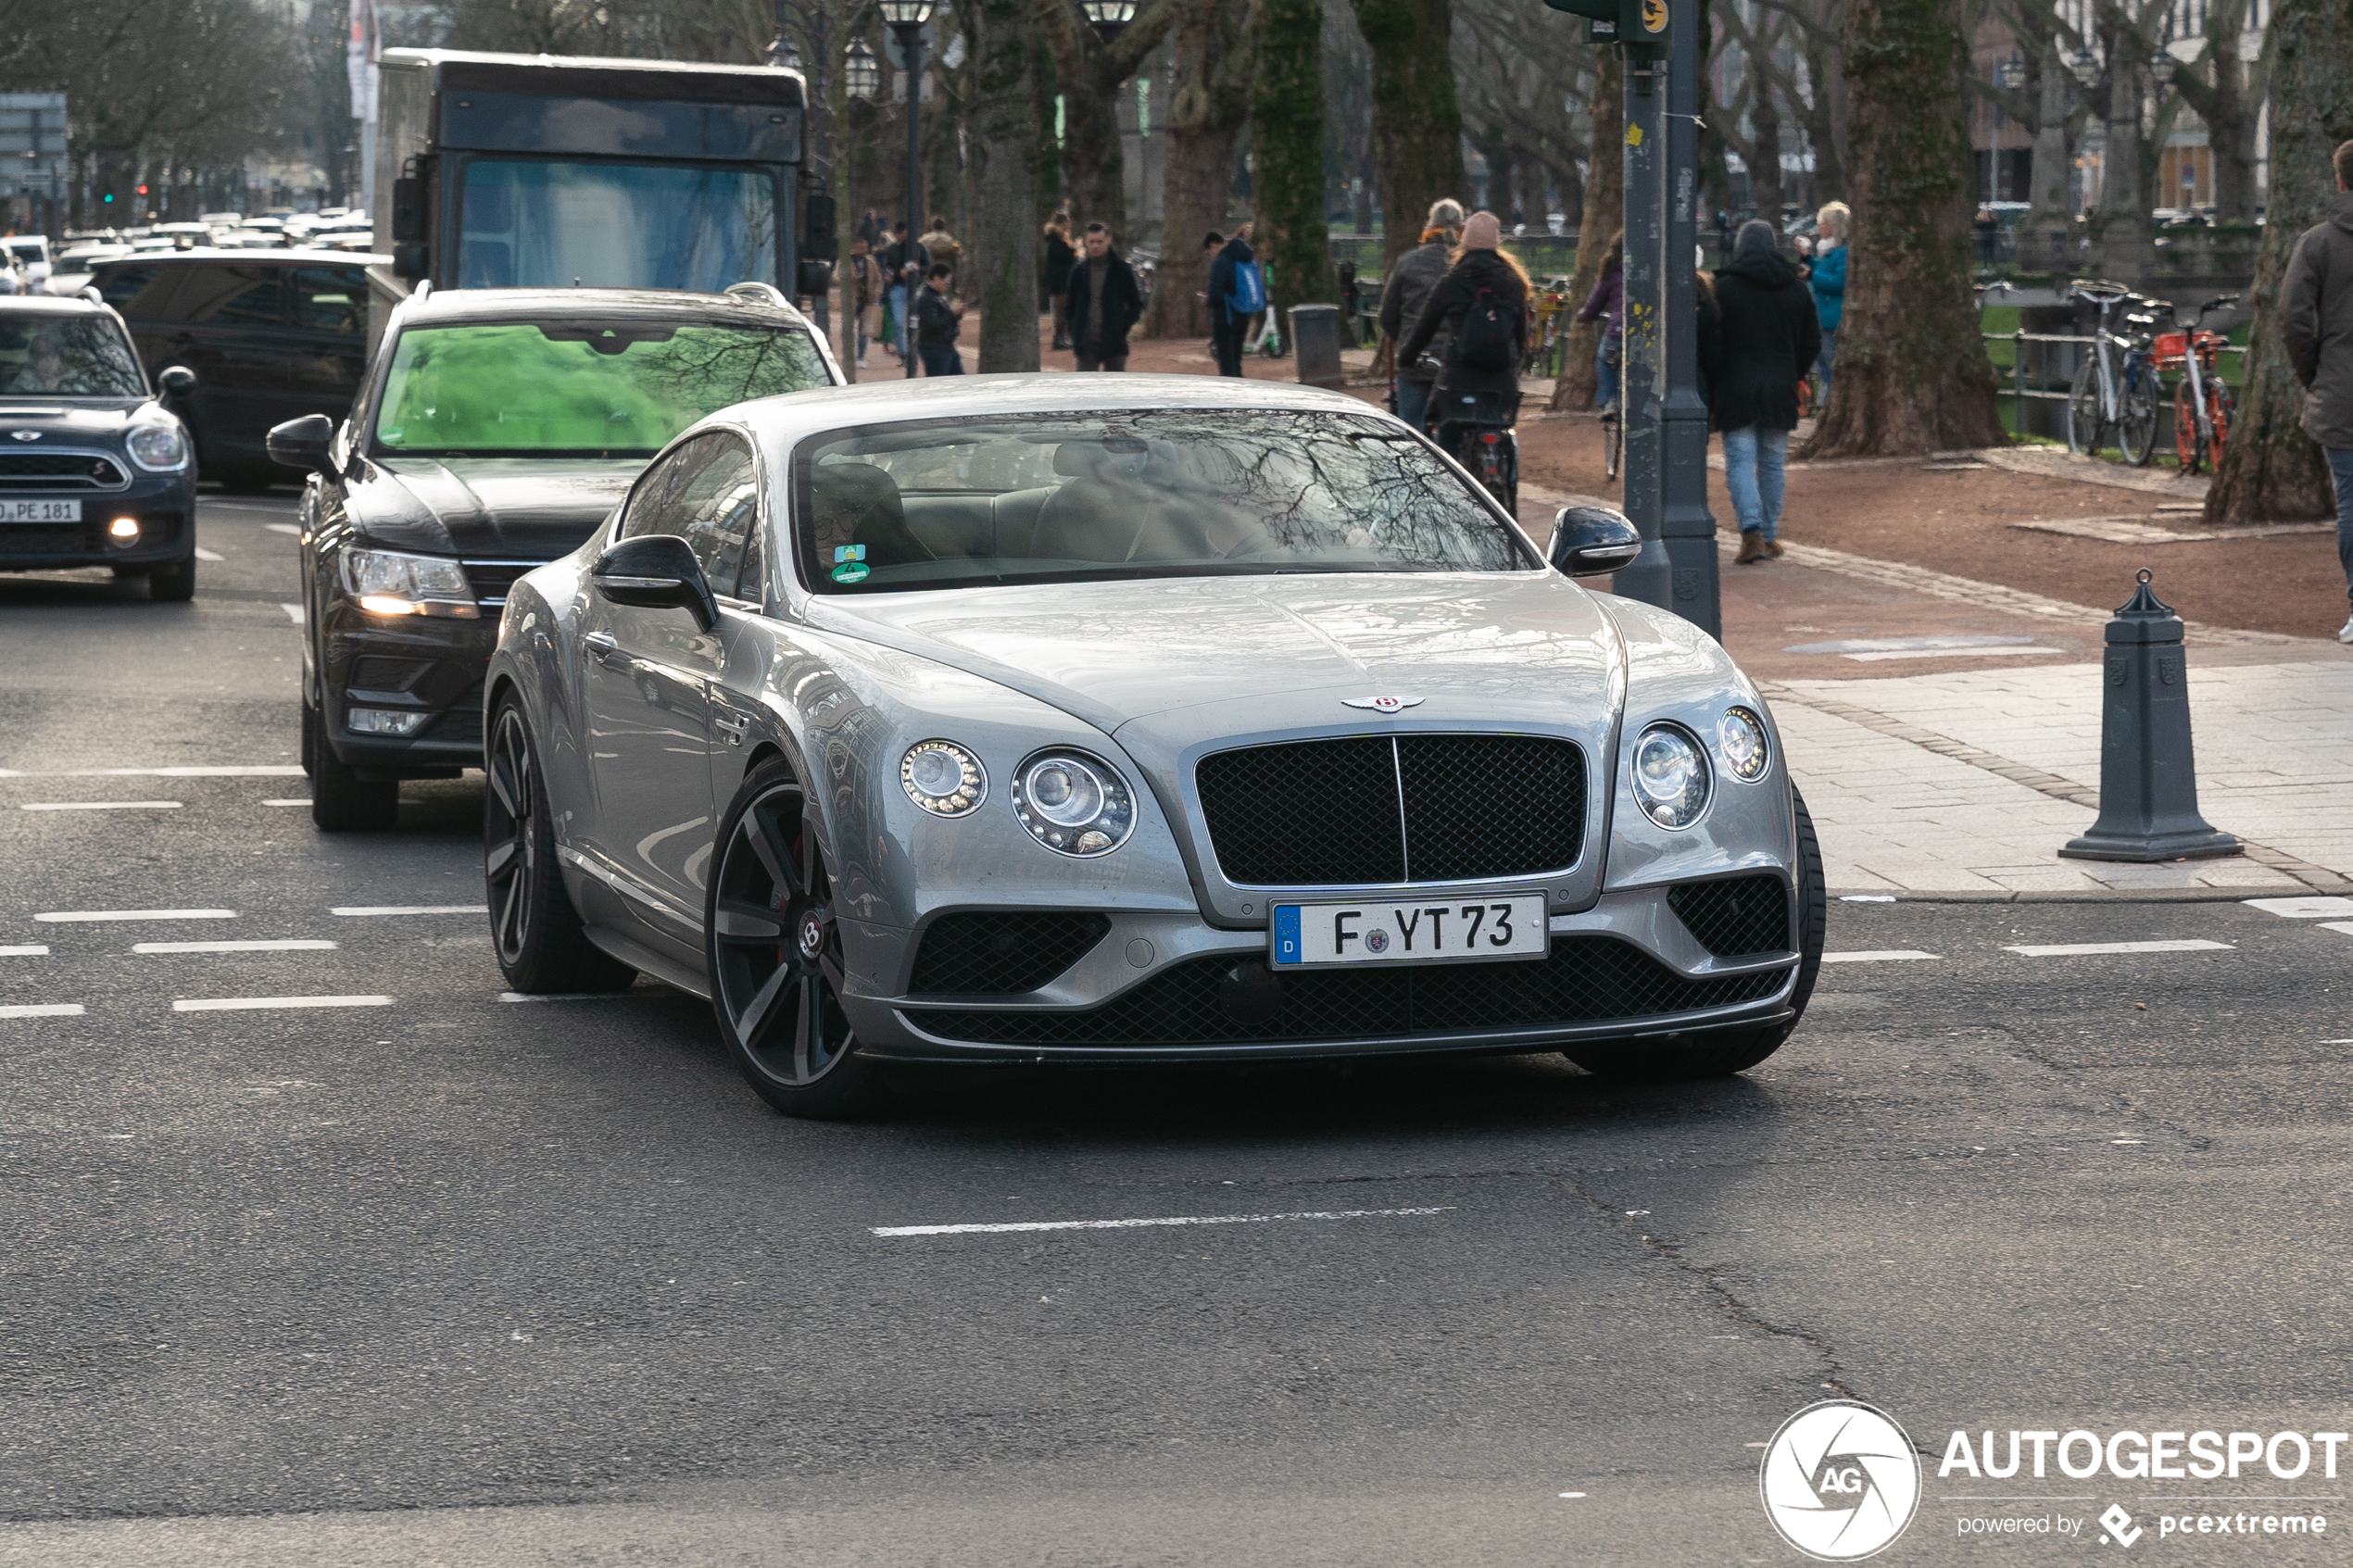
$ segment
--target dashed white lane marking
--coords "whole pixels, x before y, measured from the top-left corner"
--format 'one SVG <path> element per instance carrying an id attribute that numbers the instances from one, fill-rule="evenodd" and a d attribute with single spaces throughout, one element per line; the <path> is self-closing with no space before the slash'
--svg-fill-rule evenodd
<path id="1" fill-rule="evenodd" d="M 2265 897 L 2242 900 L 2243 904 L 2281 917 L 2294 919 L 2318 919 L 2330 916 L 2342 917 L 2353 916 L 2353 897 L 2332 896 L 2307 896 L 2288 897 Z"/>
<path id="2" fill-rule="evenodd" d="M 198 546 L 193 552 L 198 560 L 216 563 L 224 562 L 227 558 Z"/>
<path id="3" fill-rule="evenodd" d="M 286 807 L 307 807 L 313 803 L 308 797 L 290 797 L 288 798 L 266 798 L 260 803 L 265 807 L 282 808 Z"/>
<path id="4" fill-rule="evenodd" d="M 57 911 L 36 913 L 35 921 L 46 922 L 79 922 L 129 921 L 170 921 L 233 919 L 237 911 L 227 909 L 149 909 L 136 910 Z"/>
<path id="5" fill-rule="evenodd" d="M 2353 935 L 2353 922 L 2321 922 L 2317 929 L 2324 929 Z"/>
<path id="6" fill-rule="evenodd" d="M 15 946 L 0 946 L 0 957 L 25 957 L 48 956 L 50 949 L 46 945 L 17 945 Z"/>
<path id="7" fill-rule="evenodd" d="M 299 537 L 300 530 L 296 525 L 283 522 L 270 522 L 262 525 L 269 531 Z"/>
<path id="8" fill-rule="evenodd" d="M 304 608 L 301 604 L 282 602 L 279 607 L 288 617 L 291 621 L 297 626 L 304 625 L 306 621 Z"/>
<path id="9" fill-rule="evenodd" d="M 1297 1221 L 1337 1221 L 1378 1217 L 1425 1216 L 1452 1211 L 1453 1205 L 1437 1207 L 1331 1211 L 1312 1211 L 1236 1216 L 1196 1216 L 1048 1222 L 998 1223 L 870 1227 L 875 1236 L 893 1237 L 976 1234 L 997 1234 L 1067 1230 L 1110 1230 L 1155 1227 L 1244 1224 Z"/>
<path id="10" fill-rule="evenodd" d="M 1840 896 L 1840 901 L 1849 902 L 1893 903 L 1897 901 L 1895 896 L 1890 895 L 1864 894 Z"/>
<path id="11" fill-rule="evenodd" d="M 214 777 L 269 777 L 299 776 L 303 771 L 298 765 L 242 765 L 238 766 L 174 766 L 153 768 L 134 768 L 80 770 L 57 776 L 93 777 L 107 776 L 123 777 L 135 776 L 182 778 Z"/>
<path id="12" fill-rule="evenodd" d="M 2005 950 L 2030 957 L 2088 956 L 2145 953 L 2233 950 L 2233 945 L 2202 939 L 2184 939 L 2133 942 L 2043 946 L 2008 946 Z"/>
<path id="13" fill-rule="evenodd" d="M 389 996 L 372 995 L 369 996 L 329 996 L 183 999 L 172 1003 L 174 1012 L 372 1007 L 392 1005 L 395 999 Z"/>
<path id="14" fill-rule="evenodd" d="M 20 1004 L 0 1006 L 0 1018 L 57 1017 L 82 1015 L 85 1010 L 82 1004 Z"/>
<path id="15" fill-rule="evenodd" d="M 404 916 L 454 914 L 487 914 L 487 904 L 459 906 L 383 906 L 340 907 L 332 909 L 331 913 L 336 916 L 346 917 Z"/>
<path id="16" fill-rule="evenodd" d="M 135 954 L 217 953 L 220 952 L 329 950 L 337 948 L 335 941 L 321 939 L 266 939 L 182 942 L 154 942 L 134 944 L 132 951 Z"/>
<path id="17" fill-rule="evenodd" d="M 30 811 L 143 809 L 182 809 L 183 803 L 177 801 L 86 801 L 76 802 L 20 803 L 19 809 Z"/>
<path id="18" fill-rule="evenodd" d="M 530 995 L 508 991 L 499 994 L 499 1001 L 510 1004 L 564 1002 L 589 1000 L 614 999 L 624 997 L 630 993 L 594 993 Z"/>
<path id="19" fill-rule="evenodd" d="M 1839 963 L 1934 960 L 1940 956 L 1920 950 L 1904 949 L 1867 950 L 1822 953 L 1820 960 L 1824 963 Z"/>

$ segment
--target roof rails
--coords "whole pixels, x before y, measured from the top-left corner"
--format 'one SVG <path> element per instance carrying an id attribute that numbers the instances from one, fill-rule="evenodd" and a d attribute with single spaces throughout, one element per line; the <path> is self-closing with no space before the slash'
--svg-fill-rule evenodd
<path id="1" fill-rule="evenodd" d="M 789 308 L 790 303 L 781 291 L 772 284 L 763 282 L 747 281 L 729 285 L 724 292 L 724 295 Z"/>
<path id="2" fill-rule="evenodd" d="M 107 304 L 104 296 L 95 285 L 85 285 L 76 292 L 75 297 L 85 300 L 94 304 L 103 306 Z"/>

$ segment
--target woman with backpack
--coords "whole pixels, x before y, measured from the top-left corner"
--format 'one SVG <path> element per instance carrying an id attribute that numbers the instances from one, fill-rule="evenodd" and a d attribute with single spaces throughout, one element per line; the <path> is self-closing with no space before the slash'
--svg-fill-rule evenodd
<path id="1" fill-rule="evenodd" d="M 1427 416 L 1441 445 L 1459 458 L 1465 431 L 1476 423 L 1509 425 L 1520 396 L 1518 370 L 1527 342 L 1529 282 L 1518 261 L 1499 250 L 1502 226 L 1494 213 L 1480 210 L 1466 220 L 1455 263 L 1434 288 L 1398 355 L 1398 364 L 1412 365 L 1441 330 L 1449 336 Z"/>

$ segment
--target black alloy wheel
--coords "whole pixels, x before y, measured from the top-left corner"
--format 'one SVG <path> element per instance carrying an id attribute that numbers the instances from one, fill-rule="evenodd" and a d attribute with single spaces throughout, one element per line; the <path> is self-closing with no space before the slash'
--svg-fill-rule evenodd
<path id="1" fill-rule="evenodd" d="M 520 700 L 510 694 L 502 697 L 492 724 L 484 795 L 484 869 L 495 952 L 505 977 L 515 991 L 535 995 L 619 991 L 629 985 L 635 972 L 599 951 L 587 938 L 560 875 L 544 781 Z"/>
<path id="2" fill-rule="evenodd" d="M 841 931 L 813 810 L 788 766 L 774 759 L 752 771 L 722 821 L 706 914 L 707 949 L 714 1010 L 729 1052 L 756 1091 L 779 1111 L 800 1117 L 835 1120 L 871 1110 L 882 1090 L 875 1063 L 862 1055 L 839 999 L 846 979 Z"/>
<path id="3" fill-rule="evenodd" d="M 1730 1076 L 1759 1064 L 1777 1051 L 1802 1022 L 1818 974 L 1826 937 L 1827 895 L 1819 842 L 1802 796 L 1793 784 L 1791 792 L 1796 828 L 1797 912 L 1800 960 L 1789 1003 L 1794 1017 L 1761 1029 L 1730 1031 L 1692 1037 L 1689 1042 L 1605 1042 L 1576 1047 L 1564 1053 L 1586 1071 L 1611 1079 L 1668 1081 Z"/>

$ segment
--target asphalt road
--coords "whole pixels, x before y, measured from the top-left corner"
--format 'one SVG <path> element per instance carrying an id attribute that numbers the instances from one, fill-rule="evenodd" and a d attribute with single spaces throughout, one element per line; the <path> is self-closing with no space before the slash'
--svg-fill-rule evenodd
<path id="1" fill-rule="evenodd" d="M 923 1084 L 891 1120 L 846 1127 L 780 1120 L 732 1075 L 699 1004 L 646 984 L 617 998 L 506 1003 L 479 914 L 335 912 L 478 905 L 474 781 L 410 787 L 396 834 L 321 836 L 296 801 L 294 553 L 283 505 L 208 505 L 196 602 L 163 607 L 104 580 L 0 579 L 0 1564 L 1449 1564 L 1797 1562 L 1759 1506 L 1761 1446 L 1802 1406 L 1843 1394 L 1885 1409 L 1923 1453 L 1924 1499 L 1884 1562 L 2041 1562 L 2101 1550 L 2096 1513 L 2119 1501 L 2145 1527 L 2133 1556 L 2338 1562 L 2353 1523 L 2335 1478 L 1974 1482 L 1935 1474 L 1951 1432 L 2347 1429 L 2349 933 L 2233 903 L 1843 904 L 1832 910 L 1831 949 L 1934 954 L 1831 965 L 1801 1035 L 1750 1075 L 1698 1087 L 1613 1088 L 1553 1057 L 1160 1073 L 1006 1073 Z M 2162 1496 L 2333 1517 L 2324 1537 L 2160 1538 Z M 1177 1217 L 1250 1223 L 889 1236 L 877 1228 Z M 2073 1517 L 2082 1534 L 1962 1538 L 1960 1518 Z M 2220 944 L 2180 952 L 2030 957 L 2010 947 L 2158 940 Z M 176 1010 L 175 1002 L 328 996 L 344 1007 Z M 192 941 L 333 944 L 262 950 L 136 952 Z M 226 911 L 187 919 L 52 921 L 44 913 Z"/>

